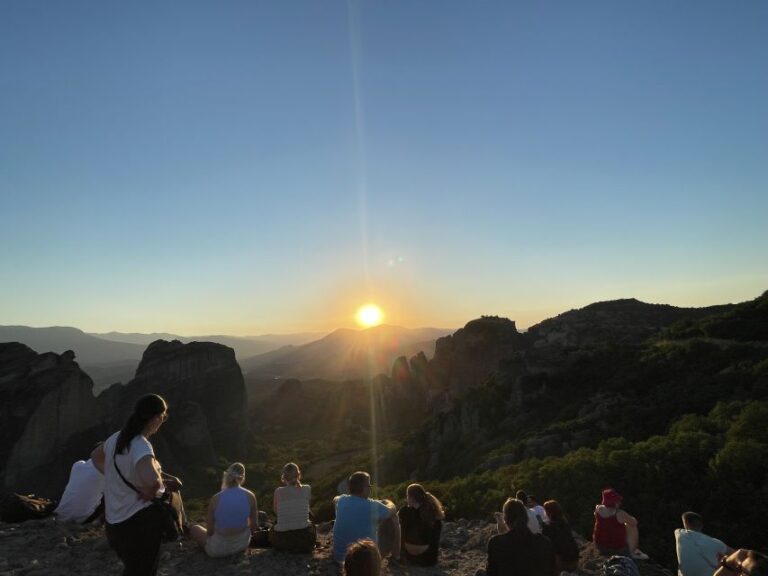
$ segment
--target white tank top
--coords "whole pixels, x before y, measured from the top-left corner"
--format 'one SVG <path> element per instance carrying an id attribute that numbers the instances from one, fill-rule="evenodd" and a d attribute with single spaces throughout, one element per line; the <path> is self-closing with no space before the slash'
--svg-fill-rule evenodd
<path id="1" fill-rule="evenodd" d="M 277 523 L 273 529 L 280 532 L 307 528 L 310 524 L 309 517 L 309 513 L 311 494 L 311 486 L 307 485 L 300 486 L 287 486 L 276 488 L 274 496 L 276 502 L 277 518 Z"/>

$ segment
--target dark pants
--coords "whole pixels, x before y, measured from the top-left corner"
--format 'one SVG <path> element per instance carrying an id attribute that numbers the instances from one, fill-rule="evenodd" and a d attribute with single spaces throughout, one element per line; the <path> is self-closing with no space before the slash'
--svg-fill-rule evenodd
<path id="1" fill-rule="evenodd" d="M 275 549 L 281 551 L 291 553 L 311 553 L 314 548 L 316 540 L 316 530 L 313 524 L 303 529 L 287 531 L 277 531 L 273 528 L 270 532 L 270 542 Z"/>
<path id="2" fill-rule="evenodd" d="M 124 564 L 125 568 L 122 576 L 155 576 L 158 568 L 159 555 L 161 540 L 161 519 L 159 515 L 162 511 L 153 505 L 139 511 L 128 519 L 118 524 L 106 524 L 106 534 L 110 544 Z"/>

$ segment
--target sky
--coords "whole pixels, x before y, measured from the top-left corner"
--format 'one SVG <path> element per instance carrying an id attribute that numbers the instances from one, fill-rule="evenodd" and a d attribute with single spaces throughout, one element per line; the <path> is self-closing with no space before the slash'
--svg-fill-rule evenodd
<path id="1" fill-rule="evenodd" d="M 768 2 L 754 1 L 402 1 L 70 1 L 3 0 L 0 13 L 0 324 L 66 325 L 94 331 L 254 334 L 324 330 L 353 325 L 356 308 L 370 301 L 382 306 L 387 324 L 457 328 L 484 313 L 509 317 L 522 327 L 591 302 L 629 297 L 681 306 L 701 306 L 753 299 L 768 287 Z"/>

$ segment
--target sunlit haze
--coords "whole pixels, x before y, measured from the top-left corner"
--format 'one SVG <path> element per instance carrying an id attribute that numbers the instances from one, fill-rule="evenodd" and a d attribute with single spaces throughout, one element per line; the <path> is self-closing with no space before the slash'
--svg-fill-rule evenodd
<path id="1" fill-rule="evenodd" d="M 630 297 L 685 307 L 745 301 L 768 289 L 768 106 L 768 3 L 762 1 L 584 2 L 345 2 L 110 3 L 78 0 L 73 2 L 3 2 L 0 17 L 0 324 L 76 326 L 85 330 L 245 335 L 330 330 L 380 322 L 355 319 L 358 305 L 374 301 L 386 314 L 385 323 L 409 327 L 458 327 L 483 314 L 507 316 L 524 328 L 555 314 L 601 300 Z"/>
<path id="2" fill-rule="evenodd" d="M 357 311 L 356 318 L 357 323 L 362 327 L 372 327 L 381 324 L 383 320 L 383 312 L 376 304 L 366 304 Z"/>

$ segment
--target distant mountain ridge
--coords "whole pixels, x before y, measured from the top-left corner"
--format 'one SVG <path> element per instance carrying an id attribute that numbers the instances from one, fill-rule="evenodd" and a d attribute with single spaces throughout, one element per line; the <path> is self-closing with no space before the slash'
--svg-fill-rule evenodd
<path id="1" fill-rule="evenodd" d="M 21 342 L 39 353 L 52 352 L 60 354 L 68 350 L 74 350 L 78 363 L 85 365 L 106 363 L 130 360 L 135 360 L 137 364 L 147 346 L 134 343 L 107 340 L 88 334 L 77 328 L 71 327 L 52 327 L 36 328 L 24 326 L 0 326 L 0 342 Z"/>
<path id="2" fill-rule="evenodd" d="M 288 346 L 240 361 L 246 379 L 260 378 L 264 379 L 282 378 L 341 380 L 365 378 L 390 371 L 394 360 L 401 356 L 410 357 L 422 352 L 431 357 L 434 352 L 435 340 L 451 333 L 451 329 L 424 328 L 410 329 L 396 326 L 382 325 L 362 330 L 339 329 L 318 340 L 299 346 Z"/>
<path id="3" fill-rule="evenodd" d="M 288 345 L 300 345 L 324 336 L 325 332 L 310 332 L 287 334 L 271 334 L 241 337 L 226 335 L 213 335 L 185 336 L 169 333 L 125 333 L 113 331 L 105 333 L 89 333 L 89 335 L 106 340 L 118 342 L 137 344 L 145 347 L 157 340 L 177 340 L 183 343 L 198 342 L 213 342 L 225 345 L 233 349 L 237 358 L 241 359 L 260 354 Z"/>

